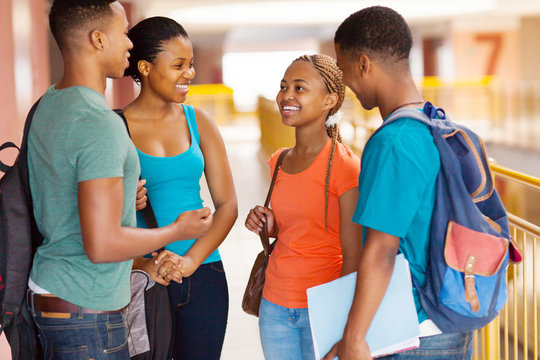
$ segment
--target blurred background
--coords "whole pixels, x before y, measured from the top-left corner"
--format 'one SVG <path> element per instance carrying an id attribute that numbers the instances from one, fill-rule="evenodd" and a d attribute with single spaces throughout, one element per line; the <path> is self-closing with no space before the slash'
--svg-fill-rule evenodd
<path id="1" fill-rule="evenodd" d="M 282 75 L 292 60 L 303 54 L 322 53 L 334 56 L 333 36 L 338 25 L 350 14 L 366 6 L 383 5 L 394 8 L 404 16 L 411 27 L 414 43 L 410 59 L 412 74 L 426 99 L 445 109 L 453 120 L 466 124 L 485 138 L 488 156 L 493 158 L 497 186 L 509 210 L 527 223 L 530 240 L 523 240 L 523 248 L 530 249 L 532 260 L 514 273 L 516 286 L 510 289 L 523 295 L 510 303 L 515 307 L 503 322 L 507 333 L 519 335 L 491 350 L 498 355 L 507 351 L 506 358 L 538 358 L 538 301 L 540 264 L 535 252 L 540 221 L 540 21 L 540 0 L 389 0 L 376 2 L 364 0 L 289 0 L 285 1 L 243 0 L 134 0 L 122 1 L 131 25 L 148 16 L 171 16 L 185 27 L 194 46 L 196 75 L 186 102 L 208 111 L 218 124 L 226 143 L 239 197 L 239 220 L 221 250 L 228 275 L 231 295 L 231 309 L 223 359 L 262 359 L 256 319 L 240 312 L 240 299 L 254 258 L 260 247 L 257 237 L 243 229 L 243 222 L 249 208 L 263 201 L 268 184 L 268 172 L 264 159 L 279 147 L 293 145 L 293 130 L 283 126 L 274 101 Z M 61 77 L 63 68 L 62 59 L 48 28 L 49 0 L 0 0 L 1 79 L 0 84 L 0 144 L 6 141 L 20 142 L 25 117 L 33 102 Z M 349 92 L 343 107 L 342 131 L 346 143 L 360 155 L 368 137 L 381 121 L 377 111 L 366 112 Z M 106 97 L 111 108 L 124 107 L 135 97 L 139 89 L 130 78 L 108 81 Z M 0 161 L 11 163 L 17 153 L 2 151 Z M 0 343 L 0 359 L 10 359 L 4 339 Z M 478 352 L 485 358 L 492 346 L 488 342 L 486 350 Z M 207 205 L 213 205 L 207 193 Z M 484 340 L 478 340 L 481 349 Z"/>

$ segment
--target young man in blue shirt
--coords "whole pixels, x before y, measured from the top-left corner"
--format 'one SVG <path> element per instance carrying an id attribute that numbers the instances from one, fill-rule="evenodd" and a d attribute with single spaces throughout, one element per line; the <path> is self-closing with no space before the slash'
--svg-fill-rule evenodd
<path id="1" fill-rule="evenodd" d="M 365 340 L 365 335 L 385 293 L 391 277 L 397 252 L 402 252 L 409 262 L 412 276 L 421 287 L 425 282 L 425 273 L 428 259 L 430 224 L 434 206 L 436 178 L 440 167 L 440 158 L 429 128 L 425 125 L 413 119 L 402 119 L 387 126 L 372 137 L 364 150 L 362 157 L 362 168 L 359 180 L 359 198 L 353 220 L 364 227 L 364 246 L 359 265 L 355 296 L 343 337 L 324 359 L 333 359 L 336 355 L 341 360 L 371 359 L 369 347 Z M 387 119 L 395 110 L 407 107 L 421 108 L 424 101 L 411 76 L 408 59 L 412 43 L 411 31 L 402 16 L 393 10 L 385 7 L 375 6 L 354 13 L 341 24 L 335 35 L 335 42 L 338 64 L 343 71 L 343 80 L 366 109 L 378 107 L 382 118 Z M 420 325 L 420 348 L 390 356 L 386 359 L 466 359 L 471 357 L 471 333 L 442 334 L 422 308 L 417 291 L 412 289 Z"/>

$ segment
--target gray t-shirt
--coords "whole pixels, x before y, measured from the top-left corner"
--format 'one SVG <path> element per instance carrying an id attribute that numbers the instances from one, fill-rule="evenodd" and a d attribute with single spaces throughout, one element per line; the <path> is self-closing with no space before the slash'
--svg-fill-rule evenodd
<path id="1" fill-rule="evenodd" d="M 32 281 L 42 288 L 63 299 L 83 307 L 99 310 L 114 310 L 126 306 L 130 299 L 129 279 L 132 262 L 92 264 L 86 254 L 83 246 L 78 209 L 78 183 L 87 180 L 116 177 L 123 177 L 123 199 L 122 226 L 136 227 L 135 206 L 137 181 L 140 173 L 138 156 L 120 117 L 109 109 L 102 94 L 85 87 L 72 87 L 56 91 L 52 85 L 42 98 L 33 118 L 28 143 L 28 161 L 31 193 L 33 198 L 34 214 L 40 231 L 45 239 L 35 254 L 31 275 Z"/>

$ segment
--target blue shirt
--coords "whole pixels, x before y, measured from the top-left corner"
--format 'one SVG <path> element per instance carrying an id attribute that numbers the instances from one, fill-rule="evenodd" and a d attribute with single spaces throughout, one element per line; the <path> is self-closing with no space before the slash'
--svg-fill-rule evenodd
<path id="1" fill-rule="evenodd" d="M 374 229 L 400 238 L 399 249 L 409 262 L 412 276 L 420 287 L 424 285 L 429 247 L 430 225 L 435 201 L 436 181 L 440 166 L 439 154 L 428 126 L 413 119 L 402 119 L 388 125 L 372 137 L 364 150 L 362 157 L 362 167 L 359 179 L 359 197 L 356 210 L 353 216 L 353 221 L 364 226 L 364 240 L 366 227 Z M 420 323 L 428 318 L 420 303 L 417 291 L 413 288 L 413 294 Z"/>
<path id="2" fill-rule="evenodd" d="M 204 158 L 200 146 L 200 140 L 193 106 L 182 105 L 190 132 L 191 144 L 186 152 L 170 157 L 157 157 L 146 154 L 137 149 L 141 167 L 141 177 L 146 180 L 147 194 L 152 206 L 159 227 L 163 227 L 173 223 L 182 212 L 203 208 L 203 202 L 200 195 L 200 182 L 204 169 Z M 165 246 L 166 249 L 180 255 L 185 255 L 196 239 L 180 240 Z M 217 248 L 203 263 L 215 262 L 221 259 Z M 137 212 L 137 227 L 147 227 L 140 212 Z"/>

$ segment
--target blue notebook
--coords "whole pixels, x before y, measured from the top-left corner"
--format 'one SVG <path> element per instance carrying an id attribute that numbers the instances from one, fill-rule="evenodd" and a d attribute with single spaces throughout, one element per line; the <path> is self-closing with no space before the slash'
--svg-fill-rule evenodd
<path id="1" fill-rule="evenodd" d="M 402 254 L 397 254 L 394 269 L 388 289 L 366 335 L 366 340 L 370 348 L 372 357 L 376 357 L 399 352 L 418 347 L 420 330 L 412 292 L 412 285 L 408 263 Z M 327 354 L 335 343 L 341 339 L 345 327 L 352 302 L 356 285 L 356 272 L 327 283 L 307 289 L 308 308 L 315 349 L 316 358 L 319 359 Z"/>

